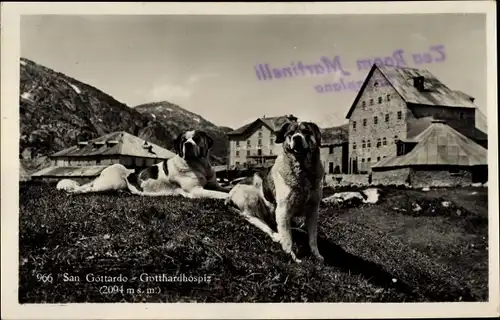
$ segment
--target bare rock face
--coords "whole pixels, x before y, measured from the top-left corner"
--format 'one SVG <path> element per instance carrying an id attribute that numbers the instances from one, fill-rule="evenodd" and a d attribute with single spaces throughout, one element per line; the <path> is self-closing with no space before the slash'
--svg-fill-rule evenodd
<path id="1" fill-rule="evenodd" d="M 216 164 L 227 155 L 227 150 L 225 134 L 230 128 L 220 128 L 199 116 L 168 102 L 156 103 L 156 107 L 166 106 L 175 111 L 164 115 L 160 121 L 154 112 L 149 112 L 147 104 L 136 109 L 124 104 L 96 88 L 65 75 L 35 63 L 27 59 L 21 58 L 20 63 L 20 151 L 21 159 L 29 161 L 42 157 L 76 144 L 80 139 L 89 140 L 114 131 L 124 131 L 150 141 L 168 149 L 173 149 L 173 142 L 177 135 L 183 131 L 193 127 L 206 130 L 217 143 L 213 150 L 214 158 Z"/>

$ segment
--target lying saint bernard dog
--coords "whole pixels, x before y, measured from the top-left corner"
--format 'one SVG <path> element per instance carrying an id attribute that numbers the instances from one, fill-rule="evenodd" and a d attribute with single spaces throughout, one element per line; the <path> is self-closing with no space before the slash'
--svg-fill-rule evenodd
<path id="1" fill-rule="evenodd" d="M 239 212 L 251 223 L 269 235 L 275 242 L 279 242 L 286 253 L 290 254 L 294 261 L 301 262 L 292 251 L 291 221 L 293 217 L 305 216 L 310 248 L 313 255 L 320 261 L 324 260 L 317 247 L 317 225 L 320 202 L 322 198 L 322 179 L 324 175 L 324 169 L 320 159 L 321 132 L 316 124 L 309 122 L 292 122 L 285 123 L 277 134 L 276 143 L 282 143 L 283 151 L 277 158 L 273 166 L 262 173 L 257 173 L 250 179 L 244 180 L 235 186 L 230 192 L 226 203 L 237 207 Z M 277 229 L 272 230 L 275 224 Z"/>
<path id="2" fill-rule="evenodd" d="M 88 184 L 78 187 L 71 186 L 67 188 L 68 192 L 73 193 L 101 192 L 106 191 L 127 189 L 134 194 L 148 196 L 180 195 L 189 198 L 204 198 L 227 199 L 229 191 L 218 184 L 215 173 L 209 160 L 209 156 L 213 141 L 204 131 L 192 130 L 179 135 L 174 143 L 177 155 L 171 158 L 139 171 L 128 169 L 120 164 L 115 164 L 103 170 L 98 178 Z"/>

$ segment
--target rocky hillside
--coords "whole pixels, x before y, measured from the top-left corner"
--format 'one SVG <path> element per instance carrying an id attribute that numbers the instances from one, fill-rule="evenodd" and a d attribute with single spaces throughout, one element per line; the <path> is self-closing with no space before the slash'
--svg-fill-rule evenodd
<path id="1" fill-rule="evenodd" d="M 186 110 L 172 103 L 165 101 L 143 104 L 135 107 L 134 109 L 146 116 L 150 116 L 160 123 L 174 132 L 180 132 L 196 128 L 200 128 L 208 133 L 214 140 L 213 155 L 218 158 L 218 162 L 222 162 L 227 153 L 227 147 L 228 149 L 226 133 L 233 130 L 227 127 L 219 127 L 196 114 Z"/>
<path id="2" fill-rule="evenodd" d="M 226 139 L 222 135 L 225 130 L 217 131 L 217 127 L 204 119 L 175 106 L 178 111 L 170 122 L 155 120 L 155 116 L 148 113 L 143 113 L 120 102 L 96 88 L 65 75 L 35 63 L 27 59 L 20 59 L 20 158 L 29 161 L 38 161 L 52 153 L 73 145 L 80 139 L 91 139 L 115 131 L 125 131 L 169 149 L 173 147 L 172 143 L 175 138 L 185 127 L 178 124 L 191 123 L 193 116 L 197 117 L 202 125 L 207 124 L 210 128 L 212 134 L 221 134 L 213 139 L 220 140 Z M 227 153 L 223 146 L 219 146 L 214 153 L 219 160 Z M 28 170 L 31 165 L 27 164 Z"/>
<path id="3" fill-rule="evenodd" d="M 340 126 L 324 128 L 321 129 L 322 133 L 322 144 L 325 145 L 338 143 L 348 141 L 348 133 L 349 125 L 348 123 Z"/>

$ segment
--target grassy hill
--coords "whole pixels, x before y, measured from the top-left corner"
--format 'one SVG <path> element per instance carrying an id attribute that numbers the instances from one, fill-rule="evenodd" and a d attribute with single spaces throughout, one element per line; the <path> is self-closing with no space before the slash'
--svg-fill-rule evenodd
<path id="1" fill-rule="evenodd" d="M 361 204 L 357 206 L 321 205 L 319 224 L 319 249 L 325 257 L 325 265 L 318 265 L 309 256 L 305 236 L 301 233 L 294 234 L 300 257 L 305 257 L 302 264 L 293 263 L 280 247 L 260 231 L 227 209 L 221 200 L 195 200 L 173 197 L 154 198 L 133 196 L 127 193 L 108 194 L 68 195 L 48 185 L 22 184 L 20 191 L 20 281 L 19 296 L 20 302 L 199 302 L 406 302 L 429 301 L 484 301 L 488 300 L 487 203 L 487 188 L 436 189 L 429 191 L 386 189 L 380 202 L 375 205 Z M 121 274 L 130 280 L 125 283 L 115 282 L 105 283 L 119 291 L 110 294 L 100 294 L 101 284 L 85 282 L 85 274 L 116 276 Z M 197 281 L 141 282 L 139 276 L 143 274 L 196 277 Z M 54 283 L 35 282 L 36 274 L 53 274 Z M 79 282 L 63 282 L 63 273 L 81 278 Z M 445 208 L 440 203 L 446 199 L 451 204 Z M 423 210 L 413 211 L 416 202 Z"/>

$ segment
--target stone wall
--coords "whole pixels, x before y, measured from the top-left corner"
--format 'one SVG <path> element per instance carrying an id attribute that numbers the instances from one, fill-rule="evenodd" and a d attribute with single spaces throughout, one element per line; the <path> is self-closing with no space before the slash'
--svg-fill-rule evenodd
<path id="1" fill-rule="evenodd" d="M 472 184 L 472 176 L 471 172 L 465 170 L 461 170 L 457 173 L 451 173 L 446 170 L 439 171 L 421 170 L 414 170 L 411 178 L 412 182 L 412 187 L 418 188 L 425 187 L 440 187 L 461 186 L 468 185 Z"/>
<path id="2" fill-rule="evenodd" d="M 358 102 L 349 119 L 349 173 L 352 173 L 352 160 L 357 161 L 359 171 L 371 172 L 371 166 L 382 159 L 396 154 L 396 150 L 395 137 L 402 138 L 406 138 L 407 129 L 405 119 L 407 112 L 406 104 L 392 87 L 387 85 L 384 76 L 376 69 L 364 90 Z M 398 119 L 398 112 L 401 112 L 401 119 Z M 363 149 L 363 139 L 366 143 Z M 367 125 L 362 125 L 365 120 Z M 386 115 L 388 115 L 388 121 L 386 121 Z M 379 140 L 381 145 L 377 146 Z M 354 144 L 357 146 L 354 150 Z M 354 128 L 354 121 L 356 124 Z"/>
<path id="3" fill-rule="evenodd" d="M 398 169 L 387 171 L 383 171 L 379 172 L 379 171 L 372 172 L 372 183 L 375 185 L 401 185 L 407 183 L 408 176 L 410 173 L 410 168 L 401 168 L 403 169 Z"/>
<path id="4" fill-rule="evenodd" d="M 407 168 L 401 168 L 403 169 L 398 169 L 386 171 L 377 171 L 372 173 L 372 183 L 376 185 L 395 185 L 404 184 L 408 182 L 408 175 L 410 175 L 410 183 L 412 188 L 435 187 L 442 187 L 463 186 L 472 184 L 472 172 L 465 170 L 461 170 L 457 172 L 453 173 L 446 170 L 419 170 Z"/>

